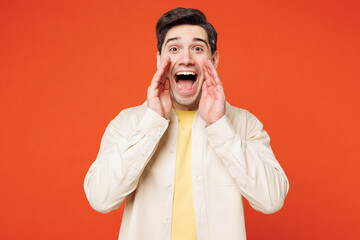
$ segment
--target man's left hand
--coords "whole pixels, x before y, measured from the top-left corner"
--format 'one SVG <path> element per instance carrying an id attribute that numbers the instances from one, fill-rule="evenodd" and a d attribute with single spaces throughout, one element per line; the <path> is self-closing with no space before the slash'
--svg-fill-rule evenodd
<path id="1" fill-rule="evenodd" d="M 206 59 L 205 58 L 203 66 L 204 76 L 205 78 L 202 87 L 202 94 L 199 105 L 199 113 L 202 118 L 206 123 L 207 126 L 209 126 L 224 116 L 225 112 L 225 96 L 224 91 L 221 80 L 214 66 L 210 60 Z"/>

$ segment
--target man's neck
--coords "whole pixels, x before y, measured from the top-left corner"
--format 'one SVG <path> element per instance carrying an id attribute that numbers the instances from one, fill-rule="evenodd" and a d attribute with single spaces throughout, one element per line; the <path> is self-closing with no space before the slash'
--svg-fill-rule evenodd
<path id="1" fill-rule="evenodd" d="M 179 104 L 173 100 L 172 107 L 177 110 L 186 111 L 196 111 L 198 109 L 199 103 L 197 100 L 195 103 L 188 105 L 183 105 Z"/>

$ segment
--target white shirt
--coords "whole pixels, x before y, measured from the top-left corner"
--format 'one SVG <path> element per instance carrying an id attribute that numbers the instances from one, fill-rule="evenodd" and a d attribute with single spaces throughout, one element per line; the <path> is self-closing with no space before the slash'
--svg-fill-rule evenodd
<path id="1" fill-rule="evenodd" d="M 196 113 L 192 129 L 192 173 L 193 195 L 198 240 L 216 240 L 220 239 L 231 240 L 239 240 L 246 239 L 242 197 L 246 198 L 254 209 L 267 214 L 275 212 L 281 208 L 289 188 L 287 177 L 275 157 L 270 146 L 270 139 L 260 122 L 247 111 L 227 105 L 225 116 L 207 128 L 204 120 Z M 99 212 L 106 213 L 119 207 L 123 201 L 127 198 L 119 236 L 120 240 L 170 240 L 171 230 L 171 218 L 174 188 L 178 125 L 177 117 L 173 110 L 168 121 L 147 107 L 146 103 L 140 106 L 124 110 L 110 123 L 105 132 L 97 158 L 88 171 L 84 184 L 85 193 L 92 207 Z"/>

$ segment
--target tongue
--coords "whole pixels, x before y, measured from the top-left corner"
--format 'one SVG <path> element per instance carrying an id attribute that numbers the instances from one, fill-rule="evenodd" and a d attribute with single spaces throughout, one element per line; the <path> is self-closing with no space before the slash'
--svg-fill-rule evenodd
<path id="1" fill-rule="evenodd" d="M 187 89 L 187 90 L 191 89 L 194 82 L 193 80 L 178 80 L 178 82 L 179 86 L 183 89 Z"/>

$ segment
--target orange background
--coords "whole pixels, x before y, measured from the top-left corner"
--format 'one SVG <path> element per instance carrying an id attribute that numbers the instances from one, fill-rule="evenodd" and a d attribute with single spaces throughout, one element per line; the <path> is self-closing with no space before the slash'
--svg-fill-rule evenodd
<path id="1" fill-rule="evenodd" d="M 83 181 L 90 164 L 95 160 L 102 135 L 108 123 L 122 109 L 143 103 L 146 99 L 146 90 L 156 69 L 156 50 L 155 25 L 157 20 L 165 11 L 178 6 L 201 8 L 218 31 L 220 59 L 218 70 L 224 84 L 227 100 L 233 105 L 248 109 L 258 117 L 271 137 L 274 152 L 290 180 L 290 191 L 282 210 L 272 215 L 262 215 L 245 205 L 248 239 L 356 239 L 360 235 L 359 222 L 360 113 L 360 5 L 358 1 L 323 0 L 289 1 L 284 0 L 200 1 L 140 1 L 90 0 L 72 1 L 68 0 L 10 1 L 3 0 L 0 4 L 0 111 L 0 193 L 0 239 L 117 239 L 123 209 L 104 215 L 91 210 L 83 191 Z"/>

